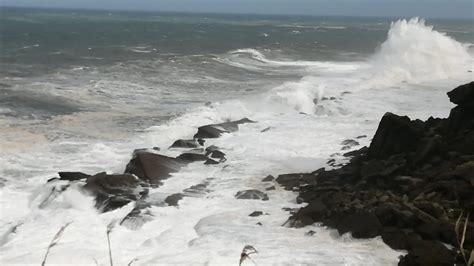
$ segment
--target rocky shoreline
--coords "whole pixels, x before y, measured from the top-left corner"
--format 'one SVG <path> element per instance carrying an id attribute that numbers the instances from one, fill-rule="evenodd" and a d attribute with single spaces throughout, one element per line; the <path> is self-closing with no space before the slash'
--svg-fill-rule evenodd
<path id="1" fill-rule="evenodd" d="M 310 173 L 280 175 L 275 179 L 270 176 L 261 181 L 271 184 L 268 190 L 275 189 L 276 183 L 299 194 L 296 202 L 308 204 L 292 214 L 284 226 L 301 227 L 315 223 L 337 229 L 340 234 L 351 232 L 353 237 L 362 238 L 382 237 L 383 241 L 393 249 L 409 251 L 407 255 L 401 258 L 399 265 L 451 265 L 463 262 L 454 228 L 459 216 L 474 212 L 474 81 L 448 92 L 449 99 L 457 105 L 446 119 L 431 118 L 426 121 L 414 120 L 389 113 L 384 115 L 370 146 L 343 155 L 351 158 L 349 163 L 331 170 L 320 169 Z M 208 181 L 191 186 L 183 191 L 169 196 L 160 203 L 149 200 L 148 189 L 159 187 L 163 181 L 189 163 L 196 162 L 213 165 L 225 162 L 227 156 L 216 146 L 206 146 L 206 139 L 217 138 L 223 134 L 238 131 L 239 125 L 255 122 L 245 118 L 244 119 L 199 127 L 193 139 L 178 139 L 168 148 L 183 151 L 178 157 L 171 157 L 160 154 L 160 148 L 136 149 L 122 174 L 100 173 L 93 175 L 76 172 L 60 172 L 58 177 L 50 179 L 46 185 L 49 193 L 38 206 L 44 207 L 62 192 L 73 186 L 95 197 L 97 209 L 102 212 L 110 211 L 134 202 L 135 208 L 121 220 L 120 224 L 133 229 L 152 219 L 153 214 L 147 209 L 151 206 L 177 206 L 182 198 L 206 193 Z M 235 199 L 269 200 L 267 193 L 252 189 L 236 192 Z M 474 223 L 468 222 L 463 247 L 469 255 L 474 245 Z M 358 144 L 357 140 L 346 140 L 343 150 Z M 258 211 L 250 215 L 259 216 Z M 335 165 L 332 160 L 327 165 Z"/>
<path id="2" fill-rule="evenodd" d="M 474 81 L 456 88 L 448 93 L 450 100 L 457 105 L 446 119 L 430 118 L 426 121 L 412 120 L 408 117 L 387 113 L 382 118 L 370 146 L 344 155 L 351 158 L 349 163 L 339 168 L 330 170 L 320 169 L 310 173 L 280 175 L 275 180 L 285 188 L 299 193 L 298 202 L 305 202 L 309 204 L 296 212 L 288 221 L 289 226 L 300 227 L 315 223 L 337 229 L 340 234 L 351 232 L 354 238 L 369 238 L 380 236 L 387 245 L 396 250 L 405 250 L 409 253 L 400 259 L 399 265 L 464 265 L 465 261 L 460 254 L 458 237 L 455 232 L 456 222 L 461 215 L 474 214 Z M 474 222 L 468 222 L 463 246 L 468 258 L 474 247 Z"/>

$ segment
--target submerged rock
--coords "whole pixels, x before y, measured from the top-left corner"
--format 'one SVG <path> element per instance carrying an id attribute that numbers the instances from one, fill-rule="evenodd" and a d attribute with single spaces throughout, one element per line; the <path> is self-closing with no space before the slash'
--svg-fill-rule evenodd
<path id="1" fill-rule="evenodd" d="M 138 201 L 133 209 L 121 220 L 119 224 L 126 227 L 131 230 L 136 230 L 140 228 L 146 223 L 152 220 L 153 220 L 154 216 L 151 212 L 149 208 L 152 206 L 148 204 L 147 203 Z"/>
<path id="2" fill-rule="evenodd" d="M 182 193 L 177 193 L 169 196 L 165 199 L 165 202 L 170 206 L 178 206 L 178 202 L 185 197 L 184 196 Z"/>
<path id="3" fill-rule="evenodd" d="M 96 198 L 96 207 L 104 212 L 110 211 L 124 206 L 133 201 L 140 199 L 148 193 L 148 189 L 142 186 L 143 182 L 135 176 L 128 174 L 112 174 L 110 175 L 103 172 L 87 178 L 84 189 L 93 194 Z"/>
<path id="4" fill-rule="evenodd" d="M 239 199 L 243 199 L 262 200 L 264 201 L 269 200 L 269 199 L 267 194 L 258 190 L 251 189 L 253 190 L 248 190 L 240 191 L 236 193 L 235 198 Z"/>
<path id="5" fill-rule="evenodd" d="M 204 139 L 209 138 L 216 138 L 220 137 L 223 133 L 228 133 L 237 131 L 240 124 L 250 123 L 254 123 L 255 122 L 247 118 L 243 118 L 243 119 L 235 121 L 226 122 L 218 124 L 213 124 L 202 126 L 198 128 L 198 131 L 194 136 L 195 139 L 200 138 Z"/>

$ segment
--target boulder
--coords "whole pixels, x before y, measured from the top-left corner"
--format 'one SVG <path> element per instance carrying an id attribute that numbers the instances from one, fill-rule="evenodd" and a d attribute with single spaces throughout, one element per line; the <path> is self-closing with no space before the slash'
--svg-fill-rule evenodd
<path id="1" fill-rule="evenodd" d="M 175 158 L 183 161 L 192 162 L 200 161 L 204 161 L 208 160 L 208 158 L 207 156 L 203 154 L 193 153 L 184 153 Z"/>
<path id="2" fill-rule="evenodd" d="M 358 238 L 372 238 L 376 236 L 381 234 L 382 230 L 382 226 L 380 222 L 377 217 L 373 214 L 369 212 L 359 212 L 354 214 L 346 216 L 341 220 L 337 227 L 338 231 L 341 235 L 348 232 L 351 232 L 353 237 Z"/>
<path id="3" fill-rule="evenodd" d="M 75 181 L 85 179 L 91 176 L 92 175 L 81 173 L 83 172 L 58 172 L 59 176 L 60 176 L 60 180 Z"/>
<path id="4" fill-rule="evenodd" d="M 213 124 L 202 126 L 198 128 L 198 132 L 194 135 L 195 140 L 197 138 L 207 139 L 205 138 L 216 138 L 220 137 L 223 133 L 228 133 L 237 131 L 240 124 L 250 123 L 254 123 L 255 122 L 247 118 L 243 118 L 243 119 L 235 121 L 226 122 L 218 124 Z"/>
<path id="5" fill-rule="evenodd" d="M 126 174 L 112 174 L 110 175 L 103 172 L 87 178 L 84 189 L 92 194 L 96 196 L 96 207 L 100 210 L 104 212 L 110 211 L 124 206 L 133 201 L 135 201 L 147 195 L 148 189 L 142 185 L 144 183 L 134 175 Z"/>
<path id="6" fill-rule="evenodd" d="M 261 211 L 255 211 L 250 214 L 248 215 L 251 217 L 257 217 L 263 215 L 263 212 Z"/>
<path id="7" fill-rule="evenodd" d="M 451 102 L 458 105 L 469 105 L 474 104 L 474 81 L 469 83 L 459 86 L 456 88 L 447 93 L 448 96 Z"/>
<path id="8" fill-rule="evenodd" d="M 269 200 L 269 198 L 267 194 L 258 190 L 257 190 L 251 189 L 253 190 L 248 190 L 240 191 L 236 193 L 235 198 L 240 199 L 244 199 L 261 200 L 265 201 Z"/>
<path id="9" fill-rule="evenodd" d="M 406 116 L 400 116 L 390 113 L 386 113 L 382 118 L 368 151 L 368 156 L 372 158 L 386 158 L 392 155 L 402 153 L 413 151 L 417 150 L 417 145 L 420 139 L 420 126 L 418 122 L 412 121 Z"/>
<path id="10" fill-rule="evenodd" d="M 189 140 L 183 139 L 178 139 L 180 140 L 176 140 L 169 148 L 196 148 L 200 146 L 201 145 L 197 142 L 199 141 L 194 139 Z"/>
<path id="11" fill-rule="evenodd" d="M 177 172 L 180 168 L 186 164 L 186 162 L 178 159 L 154 153 L 143 150 L 136 150 L 133 154 L 131 161 L 126 165 L 125 173 L 131 174 L 135 175 L 142 180 L 149 183 L 153 186 L 157 186 L 161 184 L 163 180 L 171 176 L 171 173 Z"/>
<path id="12" fill-rule="evenodd" d="M 169 196 L 165 199 L 165 202 L 170 206 L 178 206 L 178 202 L 185 197 L 184 196 L 182 193 L 177 193 Z"/>
<path id="13" fill-rule="evenodd" d="M 274 180 L 275 178 L 271 175 L 269 175 L 263 179 L 262 178 L 262 182 L 270 182 Z"/>

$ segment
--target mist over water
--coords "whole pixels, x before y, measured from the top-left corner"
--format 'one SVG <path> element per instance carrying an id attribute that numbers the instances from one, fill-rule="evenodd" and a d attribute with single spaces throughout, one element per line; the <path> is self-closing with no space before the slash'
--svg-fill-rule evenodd
<path id="1" fill-rule="evenodd" d="M 160 147 L 165 155 L 177 156 L 179 152 L 166 149 L 175 139 L 192 137 L 198 126 L 246 117 L 258 122 L 242 126 L 239 131 L 208 142 L 222 148 L 229 158 L 225 165 L 209 166 L 192 163 L 150 193 L 158 204 L 151 209 L 155 218 L 136 231 L 120 226 L 112 236 L 116 262 L 121 265 L 137 258 L 136 264 L 226 265 L 235 263 L 243 246 L 251 244 L 260 251 L 254 259 L 258 264 L 283 265 L 322 265 L 339 264 L 362 265 L 392 265 L 402 252 L 390 250 L 380 239 L 356 240 L 316 225 L 300 229 L 281 227 L 290 214 L 281 208 L 297 208 L 295 194 L 279 188 L 268 192 L 270 201 L 249 203 L 233 197 L 241 189 L 266 189 L 261 179 L 269 174 L 312 171 L 324 166 L 329 157 L 344 162 L 339 154 L 342 140 L 365 134 L 360 145 L 368 145 L 380 118 L 387 111 L 422 119 L 432 116 L 446 117 L 451 106 L 445 93 L 455 86 L 472 79 L 473 28 L 466 22 L 440 21 L 331 18 L 231 16 L 206 15 L 63 12 L 4 10 L 0 19 L 2 44 L 0 55 L 0 202 L 2 209 L 0 220 L 0 260 L 2 264 L 39 263 L 51 238 L 64 223 L 74 221 L 50 257 L 51 264 L 72 261 L 85 264 L 108 264 L 104 235 L 105 226 L 111 221 L 125 216 L 134 206 L 128 206 L 106 214 L 97 214 L 92 197 L 71 188 L 46 208 L 38 208 L 47 191 L 44 183 L 59 171 L 72 171 L 121 173 L 135 148 Z M 178 208 L 167 206 L 162 202 L 167 196 L 207 181 L 209 190 L 206 194 L 183 199 Z M 247 216 L 257 209 L 269 214 L 257 219 Z M 316 232 L 315 238 L 304 235 L 309 229 Z"/>

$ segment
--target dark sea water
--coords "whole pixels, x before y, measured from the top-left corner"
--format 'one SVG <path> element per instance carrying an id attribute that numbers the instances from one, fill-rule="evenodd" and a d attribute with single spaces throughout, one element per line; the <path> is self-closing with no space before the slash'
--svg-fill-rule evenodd
<path id="1" fill-rule="evenodd" d="M 263 91 L 289 80 L 296 80 L 306 75 L 306 67 L 284 66 L 268 67 L 258 66 L 262 59 L 289 61 L 348 61 L 363 60 L 375 51 L 385 39 L 392 20 L 372 18 L 343 18 L 198 14 L 107 12 L 103 11 L 14 9 L 2 8 L 0 20 L 0 118 L 3 122 L 16 124 L 21 127 L 27 127 L 32 123 L 39 123 L 54 116 L 79 112 L 104 112 L 94 120 L 99 122 L 95 126 L 119 127 L 121 131 L 140 130 L 170 117 L 193 105 Z M 472 23 L 460 21 L 429 21 L 438 30 L 446 32 L 460 42 L 474 43 Z M 56 138 L 55 134 L 77 134 L 66 127 L 50 129 L 59 132 L 46 134 L 50 138 Z M 114 118 L 106 116 L 109 111 L 114 112 Z"/>

